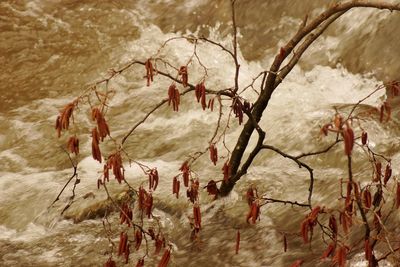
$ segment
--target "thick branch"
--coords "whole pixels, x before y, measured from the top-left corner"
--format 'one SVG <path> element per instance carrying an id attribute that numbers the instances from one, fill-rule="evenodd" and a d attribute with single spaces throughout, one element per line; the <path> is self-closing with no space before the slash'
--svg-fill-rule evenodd
<path id="1" fill-rule="evenodd" d="M 298 62 L 302 55 L 308 48 L 326 29 L 330 24 L 347 11 L 355 7 L 370 7 L 379 9 L 400 10 L 400 4 L 396 4 L 384 3 L 376 1 L 364 1 L 360 0 L 337 4 L 322 13 L 307 25 L 302 26 L 293 38 L 282 48 L 280 52 L 275 58 L 270 68 L 262 91 L 254 105 L 252 114 L 257 123 L 259 122 L 265 109 L 266 108 L 273 93 L 276 88 Z M 252 134 L 254 130 L 254 125 L 252 121 L 248 120 L 245 124 L 233 151 L 230 163 L 231 172 L 231 179 L 222 183 L 220 190 L 223 195 L 228 194 L 236 182 L 240 179 L 240 175 L 237 175 L 241 162 L 242 158 L 247 147 Z M 293 50 L 306 36 L 307 38 L 299 48 L 286 67 L 281 71 L 279 77 L 277 74 L 283 61 L 290 55 Z"/>
<path id="2" fill-rule="evenodd" d="M 231 176 L 228 183 L 227 184 L 224 180 L 220 188 L 220 193 L 221 195 L 225 195 L 229 193 L 235 185 L 236 181 L 240 179 L 240 177 L 247 173 L 247 171 L 250 166 L 257 155 L 262 148 L 262 145 L 265 138 L 265 133 L 258 124 L 251 113 L 250 112 L 246 112 L 246 114 L 249 118 L 248 122 L 252 123 L 253 127 L 258 131 L 259 137 L 256 146 L 255 146 L 245 162 L 242 166 L 239 171 L 236 172 L 235 176 Z"/>

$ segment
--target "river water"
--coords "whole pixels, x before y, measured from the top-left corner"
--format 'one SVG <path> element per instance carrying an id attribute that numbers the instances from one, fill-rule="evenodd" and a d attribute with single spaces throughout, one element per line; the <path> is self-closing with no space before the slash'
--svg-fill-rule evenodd
<path id="1" fill-rule="evenodd" d="M 65 145 L 66 137 L 56 138 L 54 123 L 60 109 L 82 92 L 86 85 L 105 76 L 110 68 L 117 68 L 133 59 L 144 60 L 155 53 L 165 40 L 182 35 L 205 35 L 229 47 L 231 43 L 230 1 L 191 0 L 119 1 L 33 0 L 29 1 L 1 1 L 0 6 L 0 105 L 0 266 L 100 266 L 107 260 L 109 248 L 107 238 L 99 218 L 76 223 L 59 215 L 71 195 L 70 186 L 53 208 L 47 209 L 72 173 L 69 159 L 59 146 Z M 245 220 L 248 207 L 243 194 L 251 183 L 270 198 L 307 201 L 308 173 L 289 161 L 269 152 L 260 155 L 229 197 L 215 201 L 202 191 L 202 214 L 204 223 L 199 242 L 190 242 L 190 226 L 187 218 L 192 208 L 182 196 L 178 201 L 171 193 L 172 177 L 177 174 L 180 165 L 188 154 L 205 148 L 218 118 L 216 112 L 202 111 L 191 94 L 182 98 L 182 107 L 177 114 L 167 107 L 160 109 L 128 139 L 125 148 L 135 159 L 158 169 L 162 180 L 155 194 L 155 213 L 160 217 L 165 232 L 174 248 L 170 266 L 288 266 L 298 258 L 306 259 L 304 266 L 330 266 L 319 260 L 323 247 L 317 241 L 312 249 L 303 245 L 298 235 L 299 224 L 307 210 L 273 203 L 262 208 L 261 222 L 249 226 Z M 298 65 L 274 94 L 261 123 L 267 134 L 265 141 L 293 154 L 315 150 L 329 144 L 332 139 L 319 137 L 319 129 L 335 112 L 334 107 L 342 107 L 356 102 L 385 81 L 399 79 L 400 63 L 400 13 L 360 9 L 351 11 L 336 22 L 309 50 Z M 330 5 L 331 1 L 316 0 L 246 1 L 237 0 L 237 22 L 239 33 L 240 87 L 244 87 L 261 71 L 268 68 L 275 53 L 295 33 L 305 14 L 314 16 Z M 107 115 L 113 137 L 118 139 L 156 103 L 167 95 L 168 80 L 158 77 L 151 87 L 146 86 L 143 67 L 138 65 L 110 83 L 116 92 Z M 88 113 L 83 107 L 76 118 L 81 140 L 82 155 L 78 158 L 81 183 L 76 187 L 76 203 L 66 212 L 69 217 L 76 217 L 89 206 L 102 201 L 107 196 L 97 190 L 96 182 L 102 167 L 91 158 Z M 346 175 L 346 167 L 341 146 L 326 155 L 306 160 L 315 169 L 316 185 L 313 202 L 337 206 L 338 180 Z M 207 88 L 217 90 L 233 86 L 234 69 L 231 59 L 218 47 L 203 44 L 198 47 L 199 57 L 208 69 Z M 398 116 L 383 126 L 374 118 L 366 118 L 371 141 L 377 150 L 391 157 L 393 166 L 399 166 Z M 167 44 L 162 54 L 177 66 L 183 65 L 192 52 L 193 47 L 190 42 L 180 39 Z M 203 186 L 209 179 L 220 177 L 221 162 L 214 168 L 204 155 L 194 166 Z M 126 177 L 135 188 L 147 180 L 138 168 L 126 165 Z M 225 140 L 229 148 L 234 146 L 240 127 L 233 122 Z M 383 91 L 366 100 L 364 108 L 377 107 L 385 96 Z M 361 255 L 353 251 L 350 266 L 366 266 Z M 241 230 L 241 249 L 238 255 L 234 254 L 236 228 Z M 360 160 L 355 169 L 368 178 L 367 164 Z M 289 251 L 283 254 L 282 232 L 288 233 Z M 109 187 L 116 193 L 126 189 L 112 180 Z M 154 266 L 161 255 L 146 259 L 146 266 Z M 114 226 L 113 233 L 116 242 L 121 228 Z M 111 151 L 113 143 L 107 141 L 103 150 Z M 245 96 L 252 100 L 256 95 L 249 91 Z M 82 198 L 91 191 L 96 197 Z M 189 79 L 201 77 L 195 71 Z M 132 259 L 143 254 L 133 252 Z M 109 220 L 118 220 L 114 214 Z"/>

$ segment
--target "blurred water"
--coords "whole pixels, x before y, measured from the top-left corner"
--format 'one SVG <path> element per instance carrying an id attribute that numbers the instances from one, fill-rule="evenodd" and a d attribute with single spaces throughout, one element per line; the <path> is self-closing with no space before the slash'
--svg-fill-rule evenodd
<path id="1" fill-rule="evenodd" d="M 68 190 L 55 209 L 46 210 L 71 173 L 69 160 L 60 148 L 65 142 L 66 135 L 58 141 L 53 126 L 59 109 L 80 93 L 86 84 L 105 76 L 109 68 L 116 68 L 134 58 L 142 60 L 155 53 L 164 40 L 184 34 L 204 34 L 230 46 L 230 1 L 103 1 L 4 1 L 0 3 L 0 80 L 0 178 L 0 265 L 25 266 L 99 266 L 107 260 L 108 242 L 100 220 L 89 220 L 75 225 L 60 217 L 60 210 L 70 197 Z M 175 200 L 170 191 L 172 179 L 186 155 L 205 148 L 218 118 L 216 112 L 202 111 L 191 94 L 185 96 L 179 113 L 174 113 L 167 107 L 161 108 L 129 139 L 125 147 L 136 159 L 157 167 L 161 175 L 160 185 L 155 194 L 155 213 L 161 217 L 169 238 L 175 247 L 171 266 L 287 266 L 299 257 L 308 260 L 304 266 L 325 266 L 330 264 L 318 261 L 322 249 L 308 250 L 294 234 L 289 240 L 289 252 L 282 254 L 282 232 L 296 233 L 305 210 L 277 205 L 268 205 L 263 211 L 261 221 L 254 226 L 246 224 L 247 205 L 242 196 L 249 184 L 255 184 L 270 197 L 307 201 L 308 173 L 270 151 L 260 155 L 249 172 L 237 185 L 234 192 L 226 199 L 214 201 L 203 192 L 202 205 L 204 225 L 199 243 L 194 244 L 189 240 L 190 228 L 187 217 L 192 210 L 185 199 Z M 397 79 L 400 68 L 398 46 L 400 42 L 399 14 L 365 9 L 351 11 L 337 22 L 310 49 L 274 95 L 261 122 L 267 133 L 267 142 L 292 153 L 312 150 L 330 143 L 330 139 L 319 139 L 319 129 L 335 113 L 334 108 L 357 102 L 383 81 Z M 305 14 L 314 15 L 332 3 L 323 0 L 291 1 L 237 1 L 241 69 L 240 83 L 242 87 L 250 83 L 254 76 L 269 66 L 272 56 L 296 30 Z M 109 86 L 117 90 L 107 117 L 114 138 L 118 139 L 157 102 L 166 96 L 169 81 L 158 77 L 151 87 L 146 87 L 141 66 L 112 81 Z M 81 182 L 77 188 L 77 201 L 69 212 L 75 214 L 106 197 L 95 188 L 101 165 L 91 159 L 87 111 L 81 110 L 77 118 L 81 136 L 82 154 L 79 165 Z M 316 170 L 315 204 L 327 200 L 336 206 L 337 180 L 346 173 L 343 153 L 340 147 L 327 156 L 314 157 L 308 161 Z M 234 71 L 230 58 L 215 46 L 198 45 L 198 53 L 208 71 L 207 87 L 216 90 L 232 87 Z M 383 126 L 372 119 L 368 126 L 368 132 L 377 149 L 391 154 L 393 167 L 399 164 L 397 117 L 390 123 Z M 186 62 L 192 51 L 192 44 L 184 40 L 176 40 L 165 48 L 165 57 L 178 66 Z M 194 166 L 203 183 L 220 176 L 221 160 L 217 167 L 210 166 L 206 156 Z M 146 179 L 137 168 L 127 166 L 127 178 L 137 187 Z M 227 136 L 227 145 L 233 147 L 240 129 L 235 121 Z M 233 255 L 236 228 L 241 228 L 242 235 L 240 255 Z M 384 96 L 384 91 L 369 99 L 365 104 L 377 107 Z M 189 72 L 193 81 L 200 78 L 201 68 L 193 67 Z M 353 266 L 362 266 L 362 259 L 354 255 Z M 87 192 L 94 192 L 96 199 L 82 199 Z M 115 193 L 122 188 L 112 181 L 110 186 Z M 359 162 L 355 169 L 362 171 L 368 163 Z M 145 262 L 151 265 L 158 261 L 159 256 Z M 253 100 L 257 96 L 249 91 L 245 96 Z M 110 142 L 103 150 L 113 149 Z M 116 226 L 115 237 L 120 233 Z M 321 248 L 317 241 L 314 247 Z"/>

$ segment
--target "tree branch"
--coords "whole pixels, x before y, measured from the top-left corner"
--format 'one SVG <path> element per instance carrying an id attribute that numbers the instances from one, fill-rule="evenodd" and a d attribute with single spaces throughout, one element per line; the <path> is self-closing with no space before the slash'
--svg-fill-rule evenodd
<path id="1" fill-rule="evenodd" d="M 300 168 L 303 167 L 307 169 L 309 173 L 310 177 L 309 193 L 308 198 L 308 203 L 310 207 L 312 207 L 312 203 L 311 201 L 313 189 L 314 181 L 313 169 L 309 166 L 303 162 L 299 160 L 295 157 L 288 154 L 272 146 L 268 145 L 264 145 L 260 148 L 262 149 L 266 149 L 274 151 L 279 154 L 286 158 L 288 158 L 292 160 L 297 163 Z"/>

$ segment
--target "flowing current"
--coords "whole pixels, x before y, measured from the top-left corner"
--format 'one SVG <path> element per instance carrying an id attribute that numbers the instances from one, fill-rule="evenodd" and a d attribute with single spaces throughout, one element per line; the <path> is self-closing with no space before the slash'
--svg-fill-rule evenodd
<path id="1" fill-rule="evenodd" d="M 90 155 L 90 123 L 87 110 L 83 106 L 76 118 L 81 140 L 82 155 L 78 157 L 80 182 L 75 191 L 75 203 L 61 216 L 61 211 L 71 196 L 71 185 L 67 188 L 53 208 L 48 208 L 72 173 L 70 161 L 60 147 L 65 145 L 66 134 L 58 140 L 53 125 L 60 109 L 81 93 L 84 86 L 107 75 L 109 68 L 118 68 L 133 59 L 144 60 L 156 53 L 165 40 L 182 35 L 204 35 L 231 48 L 230 1 L 193 0 L 121 1 L 33 0 L 29 1 L 1 1 L 0 6 L 0 79 L 0 266 L 101 266 L 108 259 L 109 243 L 101 219 L 86 213 L 87 208 L 102 202 L 107 196 L 97 189 L 96 182 L 102 168 Z M 218 119 L 217 112 L 203 111 L 191 93 L 182 98 L 182 108 L 176 113 L 166 106 L 159 109 L 129 138 L 125 146 L 134 159 L 158 169 L 162 181 L 155 193 L 155 213 L 161 220 L 162 226 L 173 247 L 171 266 L 288 266 L 297 259 L 305 259 L 305 266 L 330 266 L 319 260 L 323 247 L 317 239 L 312 249 L 303 245 L 298 235 L 300 222 L 308 210 L 273 203 L 263 207 L 260 223 L 248 225 L 245 220 L 248 209 L 244 194 L 251 183 L 268 197 L 306 202 L 308 190 L 308 173 L 291 162 L 271 152 L 265 152 L 260 155 L 229 197 L 214 202 L 205 192 L 201 192 L 203 224 L 199 241 L 190 242 L 190 225 L 191 207 L 183 196 L 177 200 L 171 193 L 172 180 L 188 153 L 205 149 Z M 351 10 L 336 22 L 312 45 L 299 64 L 275 92 L 261 122 L 267 134 L 266 142 L 294 155 L 323 147 L 333 140 L 319 136 L 320 127 L 331 119 L 336 109 L 357 102 L 385 81 L 399 79 L 400 13 L 367 9 Z M 254 1 L 237 1 L 237 22 L 239 33 L 240 86 L 245 88 L 260 71 L 267 69 L 277 51 L 297 30 L 306 13 L 312 18 L 332 3 L 321 0 L 258 0 Z M 118 140 L 159 101 L 165 97 L 170 81 L 157 76 L 153 85 L 147 88 L 142 66 L 136 66 L 109 84 L 116 92 L 107 115 L 113 137 Z M 347 174 L 342 148 L 339 146 L 328 154 L 306 160 L 315 170 L 316 181 L 313 203 L 331 203 L 332 207 L 338 204 L 338 181 Z M 216 46 L 199 44 L 197 53 L 208 70 L 207 87 L 216 90 L 232 87 L 234 83 L 234 66 L 230 57 Z M 383 125 L 367 117 L 369 135 L 377 150 L 391 157 L 393 166 L 399 166 L 398 119 L 396 115 L 391 122 Z M 184 65 L 193 50 L 193 43 L 178 38 L 163 48 L 163 56 L 176 66 Z M 204 155 L 193 167 L 200 177 L 202 186 L 210 179 L 221 179 L 221 159 L 215 168 Z M 126 178 L 136 188 L 147 179 L 137 167 L 126 165 Z M 226 137 L 227 146 L 233 148 L 241 128 L 233 121 Z M 385 96 L 383 91 L 366 100 L 362 108 L 377 107 Z M 352 253 L 349 266 L 367 266 L 362 254 Z M 241 247 L 238 255 L 234 254 L 236 228 L 241 230 Z M 189 69 L 189 81 L 199 79 L 201 68 Z M 127 189 L 113 181 L 109 185 L 115 195 Z M 120 230 L 118 223 L 112 223 L 113 241 L 117 243 Z M 161 255 L 146 258 L 146 266 L 155 266 Z M 282 233 L 288 233 L 288 252 L 283 253 Z M 356 168 L 363 176 L 368 177 L 365 163 L 360 162 Z M 245 96 L 254 100 L 256 95 L 249 89 Z M 131 254 L 133 258 L 143 255 L 143 249 Z M 110 222 L 117 222 L 117 215 L 110 215 Z M 106 143 L 104 150 L 112 149 L 112 142 Z"/>

